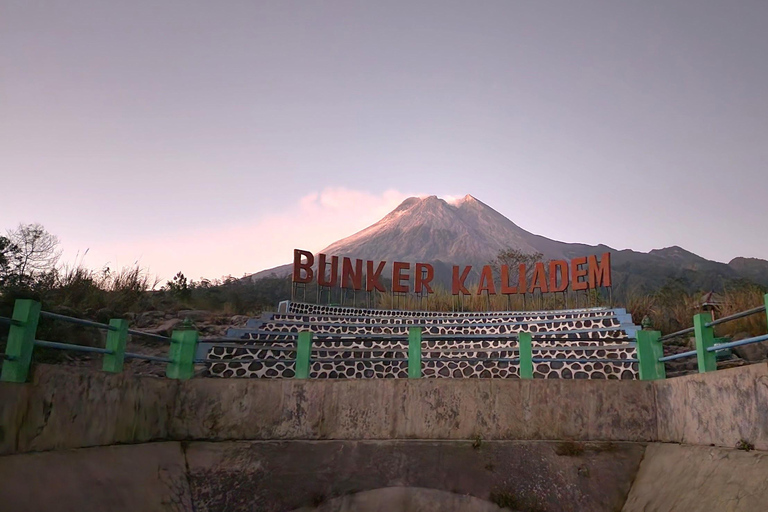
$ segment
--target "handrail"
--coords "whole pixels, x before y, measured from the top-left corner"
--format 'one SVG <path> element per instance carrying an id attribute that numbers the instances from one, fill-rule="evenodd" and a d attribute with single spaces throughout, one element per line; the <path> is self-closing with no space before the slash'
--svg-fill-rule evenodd
<path id="1" fill-rule="evenodd" d="M 688 328 L 675 332 L 665 335 L 660 338 L 659 337 L 659 341 L 664 341 L 668 339 L 675 338 L 675 337 L 694 332 L 696 330 L 692 327 Z"/>
<path id="2" fill-rule="evenodd" d="M 717 319 L 711 322 L 705 323 L 706 327 L 713 327 L 717 325 L 748 316 L 766 311 L 766 305 L 762 305 L 757 307 Z"/>
<path id="3" fill-rule="evenodd" d="M 127 333 L 132 335 L 139 336 L 156 339 L 163 341 L 171 341 L 171 338 L 167 336 L 163 336 L 158 334 L 150 333 L 138 330 L 128 329 Z"/>
<path id="4" fill-rule="evenodd" d="M 744 345 L 766 341 L 768 340 L 768 334 L 754 337 L 741 340 L 724 343 L 711 346 L 706 349 L 709 352 L 714 352 Z"/>
<path id="5" fill-rule="evenodd" d="M 640 361 L 636 358 L 626 358 L 622 359 L 618 358 L 599 358 L 594 359 L 588 358 L 545 358 L 533 357 L 532 360 L 534 363 L 549 362 L 563 362 L 596 363 L 636 363 Z"/>
<path id="6" fill-rule="evenodd" d="M 658 359 L 660 362 L 664 362 L 687 357 L 697 355 L 697 350 L 689 351 L 662 357 Z"/>
<path id="7" fill-rule="evenodd" d="M 565 323 L 569 323 L 589 321 L 601 321 L 607 319 L 616 320 L 620 320 L 616 314 L 612 316 L 597 317 L 545 319 L 541 320 L 521 321 L 480 322 L 466 323 L 463 318 L 457 318 L 455 323 L 429 323 L 431 322 L 418 323 L 415 321 L 426 320 L 422 318 L 413 318 L 415 322 L 411 324 L 403 323 L 354 323 L 332 322 L 314 321 L 316 322 L 305 322 L 298 320 L 267 320 L 262 322 L 262 325 L 267 324 L 272 324 L 294 326 L 315 326 L 373 328 L 402 328 L 417 327 L 428 328 L 451 327 L 501 327 L 522 326 L 534 324 Z"/>
<path id="8" fill-rule="evenodd" d="M 422 334 L 422 340 L 456 340 L 465 339 L 469 340 L 478 339 L 486 340 L 499 339 L 518 339 L 520 332 L 511 332 L 513 333 L 493 334 Z M 407 332 L 403 334 L 369 333 L 360 334 L 352 333 L 319 333 L 306 329 L 300 332 L 313 332 L 314 339 L 324 338 L 329 339 L 339 338 L 354 339 L 375 339 L 400 340 L 408 338 Z M 531 333 L 534 337 L 614 332 L 624 332 L 624 328 L 619 326 L 605 328 L 552 331 L 536 331 Z M 257 335 L 282 336 L 288 338 L 298 338 L 299 332 L 286 332 L 257 330 L 251 333 Z M 247 343 L 248 339 L 238 339 Z M 203 340 L 207 342 L 212 342 L 212 340 Z"/>
<path id="9" fill-rule="evenodd" d="M 118 331 L 115 327 L 109 325 L 91 321 L 72 317 L 55 313 L 48 312 L 44 311 L 40 311 L 40 316 L 59 320 L 75 324 L 84 326 L 93 327 L 100 329 L 112 331 Z"/>
<path id="10" fill-rule="evenodd" d="M 0 317 L 0 324 L 5 324 L 11 326 L 17 326 L 21 325 L 21 322 L 18 322 L 18 321 L 11 318 L 4 317 Z"/>
<path id="11" fill-rule="evenodd" d="M 157 362 L 170 363 L 171 361 L 169 358 L 153 356 L 127 352 L 125 352 L 123 357 L 130 359 L 139 359 Z"/>
<path id="12" fill-rule="evenodd" d="M 73 344 L 54 342 L 34 339 L 34 345 L 47 348 L 75 351 L 106 354 L 113 355 L 114 351 L 102 348 Z"/>

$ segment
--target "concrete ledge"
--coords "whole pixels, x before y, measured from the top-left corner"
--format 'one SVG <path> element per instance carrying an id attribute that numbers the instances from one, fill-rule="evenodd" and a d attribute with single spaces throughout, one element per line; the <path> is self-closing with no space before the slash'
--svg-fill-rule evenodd
<path id="1" fill-rule="evenodd" d="M 664 442 L 674 442 L 705 445 L 715 444 L 720 446 L 733 447 L 742 439 L 753 443 L 757 449 L 768 450 L 768 363 L 759 363 L 752 365 L 709 373 L 681 377 L 655 382 L 658 429 L 658 440 Z"/>
<path id="2" fill-rule="evenodd" d="M 754 512 L 768 509 L 768 452 L 748 452 L 713 447 L 687 446 L 668 444 L 654 444 L 648 446 L 638 474 L 623 508 L 623 512 L 668 511 L 703 511 Z"/>
<path id="3" fill-rule="evenodd" d="M 320 381 L 237 379 L 221 380 L 191 380 L 180 385 L 174 438 L 198 440 L 276 439 L 465 439 L 480 436 L 486 439 L 554 439 L 648 441 L 657 436 L 652 383 L 636 381 L 558 380 L 503 380 L 481 379 L 452 380 L 444 379 L 401 380 L 397 379 Z"/>

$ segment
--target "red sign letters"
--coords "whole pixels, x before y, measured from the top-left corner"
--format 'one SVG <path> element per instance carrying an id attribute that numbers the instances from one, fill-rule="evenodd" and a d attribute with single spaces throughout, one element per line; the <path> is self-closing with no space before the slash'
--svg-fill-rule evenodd
<path id="1" fill-rule="evenodd" d="M 611 286 L 611 254 L 606 252 L 599 259 L 596 255 L 574 258 L 569 262 L 562 260 L 554 260 L 547 263 L 537 261 L 531 274 L 524 264 L 518 265 L 516 276 L 512 275 L 508 265 L 502 265 L 496 270 L 490 265 L 483 266 L 480 271 L 476 294 L 509 294 L 563 292 L 569 289 L 577 291 Z M 294 283 L 309 283 L 316 281 L 318 285 L 332 287 L 340 286 L 345 289 L 388 292 L 381 279 L 387 263 L 343 257 L 339 269 L 339 257 L 318 254 L 316 269 L 314 255 L 308 251 L 295 249 L 292 279 Z M 434 267 L 428 263 L 417 263 L 393 262 L 391 266 L 391 291 L 398 293 L 433 293 Z M 471 295 L 466 282 L 472 271 L 472 266 L 462 266 L 454 265 L 452 271 L 452 282 L 451 291 L 453 295 Z"/>

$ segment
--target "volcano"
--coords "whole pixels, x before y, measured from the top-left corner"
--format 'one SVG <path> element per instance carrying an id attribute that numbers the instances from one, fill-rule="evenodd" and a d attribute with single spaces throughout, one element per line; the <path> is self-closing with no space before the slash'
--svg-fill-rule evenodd
<path id="1" fill-rule="evenodd" d="M 467 195 L 460 199 L 449 201 L 433 196 L 408 198 L 378 222 L 350 236 L 337 241 L 320 251 L 328 255 L 344 256 L 366 260 L 418 262 L 430 263 L 434 266 L 437 282 L 447 282 L 452 265 L 472 265 L 477 269 L 493 260 L 501 250 L 512 249 L 528 254 L 542 253 L 544 260 L 561 259 L 568 260 L 578 257 L 611 252 L 614 288 L 647 291 L 659 288 L 673 279 L 690 290 L 719 290 L 728 283 L 738 279 L 745 279 L 768 286 L 768 276 L 763 269 L 768 268 L 768 261 L 751 259 L 746 266 L 744 258 L 737 258 L 728 264 L 708 260 L 676 246 L 644 253 L 631 250 L 617 250 L 605 245 L 592 245 L 560 242 L 527 231 L 475 197 Z M 290 275 L 293 265 L 287 264 L 253 274 L 248 278 L 283 277 Z"/>

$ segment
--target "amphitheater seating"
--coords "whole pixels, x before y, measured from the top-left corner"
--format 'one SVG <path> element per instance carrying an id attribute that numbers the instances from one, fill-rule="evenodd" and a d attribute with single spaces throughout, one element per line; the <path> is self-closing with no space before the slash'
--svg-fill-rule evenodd
<path id="1" fill-rule="evenodd" d="M 203 340 L 199 353 L 207 362 L 208 375 L 214 377 L 287 378 L 294 376 L 298 332 L 309 331 L 313 333 L 310 378 L 408 378 L 408 328 L 421 327 L 422 376 L 426 378 L 450 377 L 519 378 L 518 355 L 518 337 L 521 332 L 532 333 L 534 378 L 590 378 L 635 379 L 638 375 L 634 337 L 637 328 L 623 309 L 595 308 L 550 311 L 472 312 L 403 311 L 354 308 L 287 302 L 280 304 L 279 313 L 270 313 L 249 321 L 244 328 L 230 329 L 225 340 Z"/>

